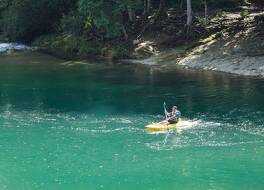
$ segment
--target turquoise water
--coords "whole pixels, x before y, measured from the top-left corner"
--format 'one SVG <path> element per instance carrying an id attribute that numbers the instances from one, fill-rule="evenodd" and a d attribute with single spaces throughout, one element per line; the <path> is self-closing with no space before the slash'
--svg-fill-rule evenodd
<path id="1" fill-rule="evenodd" d="M 94 190 L 101 189 L 114 190 L 118 189 L 127 190 L 166 190 L 177 189 L 186 190 L 193 189 L 200 190 L 209 189 L 215 190 L 230 189 L 253 190 L 263 189 L 264 179 L 264 79 L 246 78 L 224 74 L 199 72 L 189 72 L 178 70 L 169 71 L 138 66 L 98 63 L 78 62 L 74 64 L 36 53 L 23 53 L 9 56 L 0 55 L 0 189 L 15 190 L 54 190 L 83 189 Z M 170 106 L 177 104 L 186 119 L 195 122 L 195 126 L 185 130 L 163 134 L 148 134 L 142 129 L 149 123 L 163 119 L 163 113 L 162 106 L 164 100 Z"/>

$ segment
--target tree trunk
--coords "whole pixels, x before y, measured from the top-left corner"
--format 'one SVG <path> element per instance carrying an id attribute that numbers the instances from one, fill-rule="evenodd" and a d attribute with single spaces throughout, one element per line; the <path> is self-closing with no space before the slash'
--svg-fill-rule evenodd
<path id="1" fill-rule="evenodd" d="M 205 15 L 205 25 L 207 25 L 208 13 L 208 11 L 207 0 L 204 0 L 204 9 L 205 13 L 204 11 Z"/>
<path id="2" fill-rule="evenodd" d="M 180 9 L 183 10 L 184 8 L 183 9 L 184 4 L 184 0 L 181 0 L 180 5 Z"/>
<path id="3" fill-rule="evenodd" d="M 129 7 L 127 8 L 129 19 L 130 22 L 134 23 L 135 19 L 135 11 Z"/>
<path id="4" fill-rule="evenodd" d="M 166 0 L 160 0 L 159 8 L 158 13 L 158 17 L 161 18 L 166 17 Z"/>
<path id="5" fill-rule="evenodd" d="M 187 16 L 186 31 L 186 36 L 188 40 L 191 32 L 192 18 L 192 11 L 191 0 L 187 0 Z"/>
<path id="6" fill-rule="evenodd" d="M 151 4 L 151 0 L 147 0 L 147 14 L 151 13 L 150 12 Z"/>
<path id="7" fill-rule="evenodd" d="M 144 11 L 143 16 L 144 14 L 144 19 L 145 21 L 148 17 L 150 13 L 151 1 L 152 0 L 144 0 Z"/>
<path id="8" fill-rule="evenodd" d="M 187 27 L 191 27 L 192 23 L 192 11 L 191 0 L 187 0 L 187 24 L 186 22 Z"/>
<path id="9" fill-rule="evenodd" d="M 163 11 L 165 8 L 165 0 L 160 0 L 159 9 L 159 11 Z"/>
<path id="10" fill-rule="evenodd" d="M 125 38 L 125 40 L 128 40 L 128 35 L 124 26 L 123 24 L 121 28 L 123 34 Z"/>
<path id="11" fill-rule="evenodd" d="M 142 1 L 144 2 L 144 10 L 143 15 L 146 16 L 147 14 L 147 0 Z"/>

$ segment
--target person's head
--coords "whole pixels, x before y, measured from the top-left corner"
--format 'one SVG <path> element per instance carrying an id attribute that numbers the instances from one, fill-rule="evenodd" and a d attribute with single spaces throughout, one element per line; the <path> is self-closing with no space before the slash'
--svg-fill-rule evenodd
<path id="1" fill-rule="evenodd" d="M 177 111 L 177 106 L 173 106 L 172 109 L 173 112 Z"/>

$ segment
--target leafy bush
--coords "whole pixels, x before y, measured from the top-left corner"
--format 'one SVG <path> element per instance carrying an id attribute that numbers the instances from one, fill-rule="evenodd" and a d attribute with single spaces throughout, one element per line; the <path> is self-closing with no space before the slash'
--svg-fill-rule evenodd
<path id="1" fill-rule="evenodd" d="M 248 9 L 243 9 L 240 14 L 242 18 L 243 19 L 247 17 L 248 17 L 249 13 Z"/>
<path id="2" fill-rule="evenodd" d="M 200 17 L 199 16 L 195 17 L 195 18 L 200 26 L 206 27 L 205 26 L 207 25 L 207 21 L 205 17 Z"/>
<path id="3" fill-rule="evenodd" d="M 64 34 L 65 35 L 60 35 L 56 36 L 52 35 L 43 36 L 37 39 L 33 44 L 34 45 L 47 52 L 63 58 L 72 58 L 78 56 L 78 57 L 82 57 L 95 56 L 100 54 L 101 49 L 101 45 L 96 41 L 89 40 L 87 39 L 83 36 L 79 36 Z"/>
<path id="4" fill-rule="evenodd" d="M 116 3 L 112 3 L 111 1 L 99 0 L 79 0 L 79 11 L 82 16 L 92 18 L 92 22 L 97 29 L 105 32 L 105 34 L 111 36 L 115 37 L 120 35 L 120 30 L 121 32 L 120 25 L 120 20 L 122 12 L 120 11 L 115 11 L 115 10 Z"/>
<path id="5" fill-rule="evenodd" d="M 75 0 L 17 0 L 13 0 L 11 4 L 4 10 L 2 14 L 2 18 L 0 22 L 2 29 L 3 34 L 11 40 L 17 40 L 30 41 L 35 38 L 43 34 L 56 31 L 58 25 L 61 17 L 63 13 L 67 13 L 72 6 L 75 2 Z"/>
<path id="6" fill-rule="evenodd" d="M 109 38 L 116 37 L 120 36 L 122 34 L 123 20 L 122 21 L 123 17 L 124 10 L 125 12 L 128 7 L 135 9 L 141 5 L 142 5 L 142 1 L 140 0 L 127 0 L 119 1 L 99 0 L 79 0 L 78 4 L 79 12 L 80 14 L 86 18 L 88 18 L 92 19 L 92 23 L 95 28 L 98 32 L 103 33 L 105 37 Z"/>
<path id="7" fill-rule="evenodd" d="M 119 46 L 115 47 L 114 51 L 113 52 L 113 59 L 119 59 L 130 58 L 131 56 L 132 48 L 130 44 L 120 44 Z"/>
<path id="8" fill-rule="evenodd" d="M 82 16 L 78 15 L 64 15 L 61 20 L 61 26 L 62 32 L 70 34 L 79 35 L 81 35 L 83 32 L 85 24 L 84 19 Z"/>

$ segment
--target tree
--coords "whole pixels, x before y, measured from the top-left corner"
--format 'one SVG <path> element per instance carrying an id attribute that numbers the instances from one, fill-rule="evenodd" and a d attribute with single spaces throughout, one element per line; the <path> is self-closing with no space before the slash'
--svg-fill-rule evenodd
<path id="1" fill-rule="evenodd" d="M 116 36 L 120 35 L 122 27 L 122 22 L 121 20 L 122 16 L 121 7 L 116 7 L 118 6 L 115 2 L 111 1 L 101 0 L 79 0 L 79 6 L 78 4 L 80 14 L 85 18 L 92 21 L 92 27 L 94 27 L 97 33 L 105 33 L 105 35 L 112 36 Z"/>
<path id="2" fill-rule="evenodd" d="M 167 17 L 166 10 L 166 0 L 160 0 L 158 12 L 157 17 L 160 18 Z"/>
<path id="3" fill-rule="evenodd" d="M 186 22 L 187 30 L 187 34 L 188 34 L 192 24 L 192 9 L 191 0 L 187 0 L 187 24 Z"/>
<path id="4" fill-rule="evenodd" d="M 143 0 L 144 4 L 144 10 L 143 14 L 145 19 L 149 16 L 151 5 L 151 0 Z"/>
<path id="5" fill-rule="evenodd" d="M 191 0 L 187 0 L 187 23 L 186 24 L 189 28 L 191 26 L 192 22 L 192 11 Z"/>
<path id="6" fill-rule="evenodd" d="M 134 10 L 138 8 L 141 4 L 141 0 L 79 0 L 79 10 L 80 14 L 86 18 L 89 18 L 92 22 L 92 24 L 95 30 L 99 33 L 105 37 L 109 38 L 121 36 L 122 34 L 126 36 L 127 35 L 123 21 L 123 17 L 124 13 L 128 11 L 129 18 L 132 22 L 134 19 Z"/>
<path id="7" fill-rule="evenodd" d="M 203 0 L 204 6 L 204 13 L 205 21 L 205 25 L 207 25 L 208 11 L 207 0 Z"/>
<path id="8" fill-rule="evenodd" d="M 140 9 L 143 9 L 143 7 L 142 7 L 144 3 L 141 2 L 141 0 L 124 0 L 119 3 L 124 4 L 127 8 L 128 14 L 130 22 L 134 23 L 136 17 L 136 13 L 135 12 Z"/>

